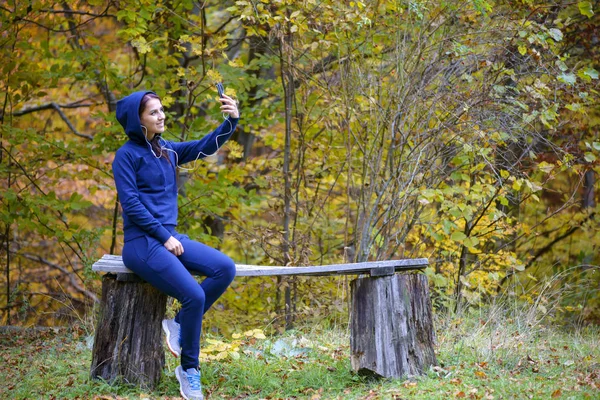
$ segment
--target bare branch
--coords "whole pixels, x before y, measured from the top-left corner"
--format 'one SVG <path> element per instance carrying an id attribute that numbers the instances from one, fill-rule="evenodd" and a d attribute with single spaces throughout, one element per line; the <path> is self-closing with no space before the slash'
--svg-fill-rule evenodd
<path id="1" fill-rule="evenodd" d="M 80 133 L 77 130 L 72 124 L 65 114 L 62 111 L 60 107 L 57 103 L 52 103 L 52 107 L 57 111 L 63 120 L 75 135 L 77 136 L 86 138 L 90 140 L 94 140 L 92 136 Z"/>
<path id="2" fill-rule="evenodd" d="M 31 113 L 44 110 L 53 109 L 57 111 L 63 120 L 74 134 L 77 136 L 92 140 L 93 138 L 92 136 L 80 133 L 74 126 L 62 110 L 62 108 L 70 108 L 89 107 L 95 104 L 79 104 L 78 102 L 72 103 L 65 105 L 60 105 L 54 102 L 43 104 L 43 105 L 27 108 L 12 113 L 12 116 L 22 116 Z M 0 120 L 3 119 L 3 115 L 0 115 Z"/>
<path id="3" fill-rule="evenodd" d="M 537 250 L 533 256 L 527 263 L 522 270 L 526 270 L 532 266 L 535 261 L 539 258 L 553 249 L 555 244 L 570 236 L 582 228 L 582 227 L 587 221 L 592 220 L 595 216 L 595 212 L 592 212 L 582 221 L 577 225 L 570 228 L 566 231 L 560 235 L 559 235 L 543 247 Z M 500 281 L 498 285 L 497 290 L 499 292 L 506 281 L 517 273 L 514 271 L 509 271 Z"/>
<path id="4" fill-rule="evenodd" d="M 83 11 L 71 10 L 65 3 L 64 5 L 65 9 L 61 10 L 39 10 L 42 12 L 52 13 L 59 14 L 57 13 L 66 14 L 70 16 L 74 14 L 84 15 L 88 15 L 91 17 L 86 20 L 82 22 L 75 25 L 71 25 L 66 29 L 56 29 L 42 24 L 36 21 L 28 19 L 22 18 L 16 18 L 22 21 L 31 23 L 52 32 L 59 33 L 63 33 L 71 31 L 85 25 L 94 20 L 98 18 L 109 17 L 116 18 L 116 15 L 108 14 L 108 11 L 113 2 L 108 2 L 108 4 L 104 11 L 99 14 L 91 13 Z"/>
<path id="5" fill-rule="evenodd" d="M 72 14 L 85 15 L 95 17 L 118 17 L 115 15 L 109 14 L 106 12 L 108 8 L 103 12 L 104 13 L 98 14 L 85 11 L 73 10 L 62 9 L 64 10 L 45 9 L 39 10 L 40 12 L 58 14 Z"/>
<path id="6" fill-rule="evenodd" d="M 95 294 L 81 286 L 77 281 L 77 275 L 74 273 L 69 271 L 63 267 L 39 256 L 27 253 L 18 253 L 18 255 L 30 260 L 38 262 L 60 271 L 69 277 L 71 283 L 76 290 L 87 297 L 91 299 L 95 302 L 99 302 L 98 298 Z M 12 254 L 17 252 L 11 251 Z"/>

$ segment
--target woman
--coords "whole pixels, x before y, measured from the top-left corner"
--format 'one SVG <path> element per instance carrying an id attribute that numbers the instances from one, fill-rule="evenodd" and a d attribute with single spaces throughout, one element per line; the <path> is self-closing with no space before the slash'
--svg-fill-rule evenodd
<path id="1" fill-rule="evenodd" d="M 180 165 L 214 153 L 227 141 L 235 129 L 239 118 L 239 112 L 235 101 L 226 95 L 221 96 L 221 111 L 229 117 L 213 132 L 200 140 L 180 143 L 163 140 L 160 136 L 165 129 L 165 114 L 159 97 L 152 91 L 141 91 L 132 94 L 118 101 L 116 114 L 129 139 L 116 153 L 113 163 L 113 173 L 120 202 L 123 210 L 124 232 L 123 262 L 130 269 L 152 285 L 181 303 L 181 309 L 174 319 L 163 321 L 168 346 L 173 354 L 180 357 L 181 365 L 175 369 L 182 396 L 186 399 L 203 399 L 200 381 L 199 359 L 201 327 L 204 314 L 223 293 L 235 277 L 235 265 L 229 257 L 176 231 L 178 209 L 177 200 L 176 168 Z M 191 271 L 207 277 L 200 284 L 193 278 Z"/>

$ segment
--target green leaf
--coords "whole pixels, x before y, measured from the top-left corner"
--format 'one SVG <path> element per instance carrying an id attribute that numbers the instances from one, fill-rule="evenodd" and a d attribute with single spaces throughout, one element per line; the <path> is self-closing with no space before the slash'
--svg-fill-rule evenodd
<path id="1" fill-rule="evenodd" d="M 434 240 L 438 241 L 442 241 L 444 239 L 442 235 L 436 232 L 431 232 L 431 236 Z"/>
<path id="2" fill-rule="evenodd" d="M 563 72 L 567 71 L 568 68 L 566 64 L 561 60 L 557 60 L 555 64 L 556 64 L 559 69 Z"/>
<path id="3" fill-rule="evenodd" d="M 581 14 L 586 16 L 590 18 L 594 15 L 592 3 L 589 1 L 583 1 L 578 3 L 578 7 Z"/>
<path id="4" fill-rule="evenodd" d="M 518 191 L 521 189 L 522 185 L 522 184 L 519 180 L 515 180 L 512 186 L 513 190 Z"/>
<path id="5" fill-rule="evenodd" d="M 554 168 L 554 165 L 551 164 L 546 162 L 547 161 L 542 161 L 538 166 L 539 169 L 546 173 L 550 173 Z"/>
<path id="6" fill-rule="evenodd" d="M 523 120 L 527 123 L 529 123 L 533 121 L 539 114 L 539 112 L 534 110 L 533 112 L 529 113 L 524 113 L 523 116 Z"/>
<path id="7" fill-rule="evenodd" d="M 548 32 L 553 39 L 558 42 L 559 40 L 560 42 L 563 38 L 563 34 L 559 29 L 555 28 L 551 28 Z"/>
<path id="8" fill-rule="evenodd" d="M 478 238 L 474 237 L 469 237 L 464 240 L 464 245 L 469 248 L 475 248 L 480 242 Z"/>
<path id="9" fill-rule="evenodd" d="M 561 73 L 557 78 L 559 81 L 567 84 L 572 85 L 576 83 L 576 76 L 572 73 Z"/>
<path id="10" fill-rule="evenodd" d="M 585 160 L 589 162 L 594 162 L 596 160 L 596 156 L 592 153 L 590 152 L 586 152 L 584 156 Z"/>
<path id="11" fill-rule="evenodd" d="M 587 75 L 588 76 L 592 79 L 598 79 L 599 77 L 599 73 L 593 68 L 589 67 L 584 70 L 583 69 L 583 74 Z"/>
<path id="12" fill-rule="evenodd" d="M 457 232 L 459 231 L 455 232 L 451 235 L 451 239 L 455 241 L 460 242 L 466 239 L 468 237 L 462 232 Z"/>
<path id="13" fill-rule="evenodd" d="M 594 149 L 600 151 L 600 142 L 593 142 L 592 145 Z"/>
<path id="14" fill-rule="evenodd" d="M 524 271 L 525 269 L 525 267 L 524 266 L 520 264 L 516 264 L 514 267 L 515 270 L 520 271 Z"/>
<path id="15" fill-rule="evenodd" d="M 518 50 L 521 55 L 525 55 L 527 53 L 527 49 L 525 45 L 519 45 L 518 48 Z"/>
<path id="16" fill-rule="evenodd" d="M 132 46 L 137 48 L 140 53 L 143 54 L 147 53 L 151 51 L 151 47 L 150 46 L 147 42 L 145 38 L 141 36 L 137 38 L 132 40 L 131 43 Z"/>
<path id="17" fill-rule="evenodd" d="M 542 115 L 544 119 L 549 120 L 554 120 L 556 119 L 558 115 L 556 111 L 557 108 L 556 105 L 553 105 L 553 106 L 544 110 L 541 115 Z"/>
<path id="18" fill-rule="evenodd" d="M 448 280 L 443 275 L 439 274 L 434 274 L 431 276 L 433 284 L 437 287 L 446 287 L 448 284 Z"/>

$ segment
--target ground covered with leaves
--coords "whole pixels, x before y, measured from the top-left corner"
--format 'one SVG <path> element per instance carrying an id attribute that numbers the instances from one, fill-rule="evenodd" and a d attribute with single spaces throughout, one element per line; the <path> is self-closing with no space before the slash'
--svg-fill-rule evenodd
<path id="1" fill-rule="evenodd" d="M 349 339 L 344 329 L 320 329 L 314 327 L 289 331 L 283 335 L 267 336 L 259 329 L 236 334 L 229 338 L 205 338 L 203 344 L 202 379 L 207 399 L 445 399 L 449 398 L 492 399 L 530 398 L 535 399 L 600 399 L 600 331 L 598 327 L 576 328 L 560 328 L 507 318 L 486 319 L 480 314 L 461 319 L 438 320 L 438 365 L 427 370 L 423 376 L 394 380 L 377 379 L 355 375 L 351 370 L 349 356 Z M 178 361 L 167 352 L 167 363 L 161 383 L 154 391 L 145 391 L 123 384 L 109 384 L 89 378 L 92 337 L 81 327 L 65 329 L 29 330 L 4 328 L 0 333 L 0 349 L 3 361 L 0 371 L 0 399 L 177 399 L 179 394 L 174 372 Z"/>

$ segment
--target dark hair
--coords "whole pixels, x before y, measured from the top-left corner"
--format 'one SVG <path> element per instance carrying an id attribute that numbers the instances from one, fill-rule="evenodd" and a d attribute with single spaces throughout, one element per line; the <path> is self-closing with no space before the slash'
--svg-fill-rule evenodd
<path id="1" fill-rule="evenodd" d="M 160 154 L 160 158 L 165 158 L 170 164 L 171 162 L 167 151 L 163 151 L 159 142 L 160 140 L 160 135 L 156 134 L 150 142 L 152 149 L 155 154 Z M 160 97 L 153 93 L 148 93 L 143 96 L 140 102 L 139 111 L 138 110 L 140 118 L 146 107 L 147 102 L 151 99 L 158 99 L 160 102 Z"/>
<path id="2" fill-rule="evenodd" d="M 141 115 L 145 109 L 147 102 L 151 99 L 158 99 L 159 101 L 161 100 L 159 96 L 153 93 L 146 93 L 143 97 L 140 102 L 139 111 L 138 110 L 140 117 Z"/>

